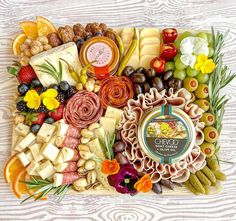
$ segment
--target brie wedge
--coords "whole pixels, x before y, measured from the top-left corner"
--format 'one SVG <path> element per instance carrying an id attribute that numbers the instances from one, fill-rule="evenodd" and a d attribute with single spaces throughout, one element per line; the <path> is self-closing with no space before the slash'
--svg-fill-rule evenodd
<path id="1" fill-rule="evenodd" d="M 74 150 L 70 148 L 64 147 L 60 150 L 60 151 L 55 161 L 53 161 L 53 164 L 56 165 L 61 164 L 65 162 L 70 161 L 74 156 Z"/>

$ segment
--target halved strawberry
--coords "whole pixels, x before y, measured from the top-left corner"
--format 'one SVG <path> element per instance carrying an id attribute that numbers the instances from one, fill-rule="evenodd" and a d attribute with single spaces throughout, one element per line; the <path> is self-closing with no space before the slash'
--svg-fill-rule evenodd
<path id="1" fill-rule="evenodd" d="M 47 114 L 45 113 L 39 112 L 41 113 L 26 113 L 24 114 L 26 118 L 26 122 L 28 125 L 37 124 L 42 125 L 44 121 L 44 120 L 47 116 Z"/>
<path id="2" fill-rule="evenodd" d="M 49 117 L 50 116 L 56 121 L 57 121 L 63 118 L 63 113 L 65 105 L 64 104 L 60 104 L 60 106 L 54 111 L 49 113 Z"/>

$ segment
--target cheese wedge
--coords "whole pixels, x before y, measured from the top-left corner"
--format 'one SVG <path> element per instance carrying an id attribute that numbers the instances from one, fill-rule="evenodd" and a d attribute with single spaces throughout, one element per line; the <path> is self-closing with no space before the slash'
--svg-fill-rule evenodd
<path id="1" fill-rule="evenodd" d="M 37 162 L 42 160 L 43 159 L 45 158 L 43 156 L 40 152 L 40 150 L 42 145 L 38 143 L 36 143 L 31 146 L 29 148 L 32 154 L 35 161 Z"/>
<path id="2" fill-rule="evenodd" d="M 36 169 L 40 166 L 40 163 L 35 161 L 32 161 L 26 169 L 26 170 L 29 175 L 38 176 L 39 175 Z"/>
<path id="3" fill-rule="evenodd" d="M 30 133 L 19 142 L 18 146 L 20 149 L 24 149 L 29 146 L 36 140 L 36 136 L 32 133 Z"/>
<path id="4" fill-rule="evenodd" d="M 48 143 L 54 132 L 56 128 L 56 126 L 54 125 L 49 124 L 45 123 L 44 122 L 40 129 L 38 133 L 37 134 L 37 142 L 44 143 Z"/>
<path id="5" fill-rule="evenodd" d="M 105 131 L 103 127 L 99 127 L 99 128 L 94 129 L 94 133 L 96 138 L 98 138 L 102 140 L 104 140 L 105 136 Z"/>
<path id="6" fill-rule="evenodd" d="M 120 109 L 109 106 L 108 106 L 105 113 L 105 117 L 115 118 L 116 119 L 116 123 L 117 125 L 120 121 L 124 111 Z"/>
<path id="7" fill-rule="evenodd" d="M 150 68 L 150 63 L 152 59 L 156 57 L 155 55 L 144 55 L 140 58 L 139 65 L 139 66 L 145 68 L 146 69 Z"/>
<path id="8" fill-rule="evenodd" d="M 56 171 L 51 162 L 49 161 L 47 161 L 43 163 L 36 169 L 38 173 L 41 177 L 43 179 L 45 179 L 52 176 Z"/>
<path id="9" fill-rule="evenodd" d="M 158 44 L 150 44 L 146 45 L 143 45 L 141 49 L 140 50 L 140 57 L 142 57 L 144 55 L 152 55 L 159 56 L 160 52 L 160 45 Z"/>
<path id="10" fill-rule="evenodd" d="M 24 136 L 25 137 L 30 131 L 30 127 L 22 123 L 19 123 L 15 128 L 15 132 L 20 136 Z"/>
<path id="11" fill-rule="evenodd" d="M 45 143 L 47 144 L 44 144 L 40 151 L 40 154 L 46 158 L 47 159 L 51 161 L 54 161 L 56 159 L 59 152 L 59 149 L 57 147 L 50 143 Z"/>
<path id="12" fill-rule="evenodd" d="M 157 28 L 143 28 L 140 32 L 140 39 L 143 39 L 145 37 L 156 37 L 160 38 L 160 30 Z"/>
<path id="13" fill-rule="evenodd" d="M 24 167 L 28 165 L 30 162 L 25 153 L 24 152 L 20 152 L 22 153 L 17 154 L 17 156 L 20 161 Z"/>
<path id="14" fill-rule="evenodd" d="M 98 138 L 96 138 L 92 140 L 86 144 L 89 148 L 91 152 L 95 154 L 98 158 L 102 160 L 106 159 L 106 156 L 105 156 L 103 148 Z"/>
<path id="15" fill-rule="evenodd" d="M 116 127 L 116 119 L 108 117 L 101 117 L 99 123 L 100 121 L 101 126 L 104 128 L 105 132 L 109 134 L 110 135 L 114 134 Z"/>
<path id="16" fill-rule="evenodd" d="M 58 82 L 50 75 L 41 71 L 40 68 L 36 65 L 41 65 L 45 63 L 45 59 L 49 62 L 55 67 L 58 72 L 59 68 L 59 59 L 61 58 L 67 61 L 74 69 L 78 74 L 82 68 L 81 64 L 79 60 L 77 48 L 76 44 L 74 42 L 70 42 L 51 49 L 34 56 L 30 59 L 30 63 L 31 65 L 35 71 L 37 76 L 44 87 L 47 87 Z M 66 63 L 62 61 L 62 80 L 67 81 L 70 85 L 74 85 L 77 83 L 76 82 L 71 76 Z"/>

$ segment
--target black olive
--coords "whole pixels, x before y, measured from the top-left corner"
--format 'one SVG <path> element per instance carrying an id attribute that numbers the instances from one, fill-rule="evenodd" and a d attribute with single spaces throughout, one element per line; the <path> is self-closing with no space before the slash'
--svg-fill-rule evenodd
<path id="1" fill-rule="evenodd" d="M 123 75 L 124 75 L 128 77 L 134 73 L 135 71 L 135 69 L 131 66 L 126 66 L 123 71 Z"/>
<path id="2" fill-rule="evenodd" d="M 66 81 L 61 81 L 59 85 L 60 90 L 64 92 L 69 90 L 70 86 L 68 82 Z"/>
<path id="3" fill-rule="evenodd" d="M 120 165 L 124 165 L 129 163 L 129 162 L 126 156 L 125 156 L 121 153 L 117 153 L 115 157 L 115 158 Z"/>
<path id="4" fill-rule="evenodd" d="M 151 78 L 155 77 L 156 75 L 156 73 L 154 69 L 152 68 L 150 68 L 146 70 L 145 73 L 146 77 Z"/>
<path id="5" fill-rule="evenodd" d="M 162 91 L 164 88 L 163 80 L 159 77 L 156 77 L 152 79 L 152 86 L 158 90 L 158 91 Z"/>
<path id="6" fill-rule="evenodd" d="M 136 72 L 143 73 L 145 73 L 146 70 L 144 69 L 146 68 L 140 67 L 136 69 Z"/>
<path id="7" fill-rule="evenodd" d="M 143 93 L 141 85 L 137 84 L 134 84 L 134 93 L 136 97 L 140 94 Z"/>
<path id="8" fill-rule="evenodd" d="M 162 187 L 160 183 L 153 183 L 152 189 L 153 191 L 154 192 L 158 194 L 161 194 L 162 192 Z"/>
<path id="9" fill-rule="evenodd" d="M 174 71 L 170 70 L 166 72 L 165 72 L 163 76 L 164 81 L 166 81 L 170 80 L 173 76 L 173 72 Z"/>
<path id="10" fill-rule="evenodd" d="M 144 83 L 143 83 L 141 87 L 142 87 L 143 91 L 143 93 L 149 92 L 150 88 L 150 85 L 146 82 Z"/>
<path id="11" fill-rule="evenodd" d="M 115 153 L 123 152 L 125 149 L 125 143 L 122 141 L 118 141 L 113 145 L 113 149 Z"/>
<path id="12" fill-rule="evenodd" d="M 139 72 L 137 73 L 133 73 L 130 78 L 133 83 L 136 84 L 140 84 L 145 82 L 146 80 L 146 78 L 144 74 Z"/>

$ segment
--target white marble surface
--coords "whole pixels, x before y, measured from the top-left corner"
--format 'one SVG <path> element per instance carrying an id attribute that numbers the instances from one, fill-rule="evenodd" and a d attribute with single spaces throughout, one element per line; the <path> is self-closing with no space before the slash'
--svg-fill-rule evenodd
<path id="1" fill-rule="evenodd" d="M 114 1 L 108 0 L 69 0 L 65 1 L 61 0 L 0 0 L 0 127 L 0 221 L 19 220 L 78 220 L 85 221 L 92 220 L 131 221 L 168 220 L 172 221 L 183 220 L 199 221 L 208 220 L 220 221 L 227 220 L 236 220 L 236 166 L 229 164 L 222 164 L 222 169 L 228 176 L 228 180 L 223 185 L 223 192 L 217 195 L 207 196 L 161 196 L 137 197 L 133 198 L 128 196 L 67 196 L 59 205 L 51 196 L 49 201 L 42 201 L 34 203 L 27 203 L 20 205 L 18 201 L 12 194 L 9 186 L 4 183 L 3 174 L 3 167 L 10 154 L 11 138 L 11 110 L 14 104 L 13 98 L 16 87 L 16 80 L 10 78 L 6 71 L 6 66 L 11 64 L 14 57 L 11 52 L 11 43 L 13 38 L 19 31 L 18 21 L 33 19 L 37 15 L 45 16 L 58 25 L 71 24 L 78 22 L 85 23 L 95 21 L 104 22 L 113 27 L 126 26 L 148 27 L 149 26 L 189 28 L 194 29 L 208 29 L 212 26 L 224 32 L 229 28 L 231 29 L 225 49 L 225 62 L 232 70 L 236 71 L 235 55 L 236 51 L 235 41 L 236 33 L 236 1 L 230 0 L 191 0 L 187 1 L 181 0 L 118 0 Z M 222 159 L 236 162 L 236 91 L 235 92 L 236 82 L 232 83 L 225 91 L 231 99 L 227 106 L 221 138 L 221 151 Z"/>

